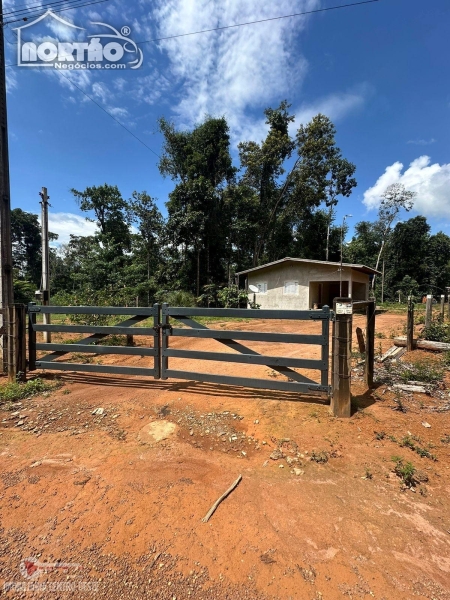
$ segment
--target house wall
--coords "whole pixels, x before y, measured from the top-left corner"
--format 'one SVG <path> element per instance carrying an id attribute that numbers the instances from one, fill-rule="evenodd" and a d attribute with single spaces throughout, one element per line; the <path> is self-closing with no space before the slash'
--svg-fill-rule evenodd
<path id="1" fill-rule="evenodd" d="M 269 309 L 283 308 L 288 309 L 308 309 L 313 307 L 313 303 L 317 301 L 317 282 L 323 282 L 323 289 L 327 290 L 330 283 L 339 282 L 341 277 L 337 265 L 316 265 L 312 263 L 285 263 L 262 269 L 256 272 L 248 273 L 248 285 L 256 285 L 260 283 L 267 283 L 267 293 L 256 293 L 256 301 L 262 308 Z M 355 271 L 348 267 L 343 267 L 342 281 L 348 283 L 342 287 L 352 296 L 352 283 L 357 282 L 355 291 L 359 300 L 368 298 L 369 287 L 369 275 Z M 297 294 L 285 294 L 285 283 L 289 281 L 298 281 Z M 253 302 L 253 293 L 249 292 L 249 301 Z M 366 298 L 360 298 L 364 291 Z"/>

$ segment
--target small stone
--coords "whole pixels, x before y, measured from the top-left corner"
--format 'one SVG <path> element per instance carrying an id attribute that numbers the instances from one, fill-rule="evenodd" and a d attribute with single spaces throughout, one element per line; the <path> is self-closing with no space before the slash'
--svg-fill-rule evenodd
<path id="1" fill-rule="evenodd" d="M 92 415 L 103 415 L 105 411 L 104 412 L 104 408 L 96 408 L 92 413 Z"/>
<path id="2" fill-rule="evenodd" d="M 259 424 L 259 420 L 257 418 L 254 422 L 254 424 Z"/>
<path id="3" fill-rule="evenodd" d="M 304 473 L 304 471 L 298 468 L 294 468 L 292 472 L 297 476 L 303 475 Z"/>
<path id="4" fill-rule="evenodd" d="M 285 465 L 281 464 L 280 463 L 279 468 L 284 468 L 284 466 Z"/>
<path id="5" fill-rule="evenodd" d="M 283 458 L 284 456 L 284 454 L 278 449 L 277 449 L 273 451 L 270 456 L 270 459 L 274 460 L 278 460 Z"/>
<path id="6" fill-rule="evenodd" d="M 190 436 L 193 436 L 194 434 L 195 433 L 191 430 L 189 433 Z"/>
<path id="7" fill-rule="evenodd" d="M 426 428 L 431 428 L 431 425 L 427 422 L 422 422 L 422 426 L 424 426 Z"/>
<path id="8" fill-rule="evenodd" d="M 266 441 L 262 441 L 262 444 L 265 445 L 268 443 Z"/>
<path id="9" fill-rule="evenodd" d="M 248 455 L 247 454 L 245 451 L 243 451 L 241 452 L 244 457 Z"/>
<path id="10" fill-rule="evenodd" d="M 15 425 L 17 426 L 21 426 L 25 423 L 23 422 L 25 421 L 21 420 Z"/>

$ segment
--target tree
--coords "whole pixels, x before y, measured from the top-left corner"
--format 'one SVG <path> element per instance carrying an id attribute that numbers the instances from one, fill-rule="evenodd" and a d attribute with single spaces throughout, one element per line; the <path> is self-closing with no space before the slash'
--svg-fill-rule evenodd
<path id="1" fill-rule="evenodd" d="M 35 288 L 39 286 L 41 278 L 41 229 L 37 215 L 23 211 L 19 208 L 11 210 L 11 232 L 13 255 L 13 266 L 15 273 L 15 278 L 27 281 L 34 284 Z"/>
<path id="2" fill-rule="evenodd" d="M 164 146 L 159 168 L 163 176 L 170 176 L 176 183 L 175 189 L 169 194 L 167 229 L 167 237 L 173 266 L 176 270 L 178 282 L 186 289 L 192 288 L 193 281 L 198 296 L 202 285 L 222 281 L 224 277 L 223 259 L 225 254 L 228 225 L 225 221 L 224 200 L 224 191 L 226 184 L 231 182 L 235 174 L 229 148 L 229 130 L 225 118 L 206 117 L 204 121 L 198 125 L 191 131 L 176 131 L 174 125 L 163 118 L 159 120 L 160 130 L 164 136 Z"/>
<path id="3" fill-rule="evenodd" d="M 122 250 L 129 249 L 130 241 L 130 232 L 126 212 L 127 205 L 116 186 L 112 186 L 105 183 L 104 185 L 88 187 L 82 192 L 72 188 L 71 191 L 77 200 L 81 210 L 85 212 L 93 211 L 95 215 L 95 219 L 87 217 L 87 220 L 96 223 L 100 230 L 100 234 L 103 238 L 110 237 L 114 243 L 121 247 Z"/>
<path id="4" fill-rule="evenodd" d="M 402 208 L 408 211 L 412 209 L 414 199 L 417 193 L 406 190 L 403 184 L 396 183 L 389 186 L 382 195 L 382 200 L 379 208 L 378 217 L 378 229 L 380 233 L 380 247 L 375 268 L 377 271 L 379 266 L 380 260 L 392 228 L 393 223 Z M 372 290 L 375 285 L 375 275 L 372 280 Z"/>
<path id="5" fill-rule="evenodd" d="M 318 114 L 306 126 L 302 125 L 298 129 L 296 137 L 298 155 L 300 160 L 298 168 L 297 185 L 310 196 L 310 204 L 317 206 L 323 201 L 328 213 L 326 235 L 326 242 L 325 259 L 329 260 L 329 248 L 330 232 L 334 214 L 334 210 L 338 203 L 338 196 L 349 197 L 353 189 L 358 184 L 353 176 L 356 170 L 355 165 L 342 157 L 341 151 L 336 145 L 335 136 L 336 130 L 331 120 L 323 114 Z"/>

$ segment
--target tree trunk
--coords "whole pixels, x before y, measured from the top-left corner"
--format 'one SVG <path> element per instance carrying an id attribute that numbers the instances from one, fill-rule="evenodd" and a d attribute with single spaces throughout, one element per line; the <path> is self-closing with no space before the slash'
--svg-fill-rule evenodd
<path id="1" fill-rule="evenodd" d="M 200 295 L 200 250 L 201 249 L 197 248 L 197 287 L 196 285 L 197 297 L 201 296 Z"/>
<path id="2" fill-rule="evenodd" d="M 380 250 L 378 256 L 376 264 L 375 270 L 378 270 L 379 264 L 383 250 L 384 250 L 385 242 L 385 240 L 383 239 Z M 372 290 L 374 290 L 375 282 L 376 275 L 374 274 L 372 281 Z"/>

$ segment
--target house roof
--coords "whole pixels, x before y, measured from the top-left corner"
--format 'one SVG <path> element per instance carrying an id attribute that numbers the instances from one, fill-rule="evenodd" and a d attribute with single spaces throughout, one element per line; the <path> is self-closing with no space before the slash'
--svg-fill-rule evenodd
<path id="1" fill-rule="evenodd" d="M 306 259 L 286 257 L 285 258 L 236 273 L 236 275 L 241 275 L 253 272 L 278 265 L 287 262 L 294 262 L 321 265 L 339 266 L 340 268 L 341 263 L 337 262 L 323 261 Z M 343 263 L 342 266 L 361 272 L 368 274 L 380 274 L 380 272 L 370 267 L 360 264 Z"/>

